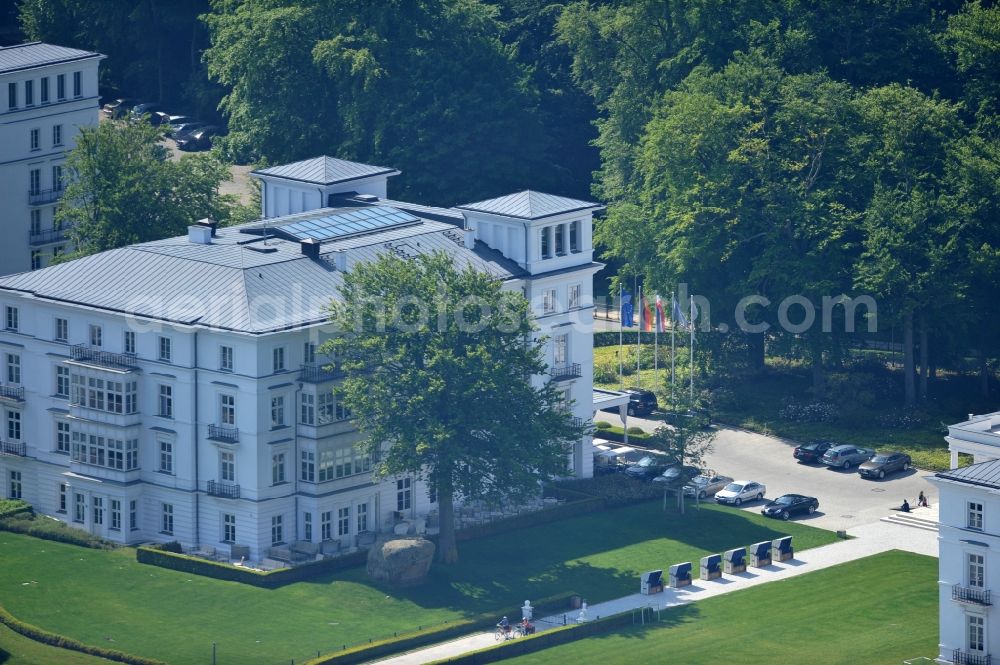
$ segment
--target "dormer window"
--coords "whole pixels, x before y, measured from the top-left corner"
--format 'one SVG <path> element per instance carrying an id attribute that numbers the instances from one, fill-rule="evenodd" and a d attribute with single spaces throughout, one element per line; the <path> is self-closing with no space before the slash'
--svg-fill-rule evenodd
<path id="1" fill-rule="evenodd" d="M 565 224 L 559 224 L 554 228 L 555 236 L 555 249 L 556 255 L 561 256 L 566 254 L 565 231 Z"/>
<path id="2" fill-rule="evenodd" d="M 544 227 L 540 229 L 541 239 L 541 258 L 546 259 L 552 257 L 552 250 L 550 240 L 550 227 Z"/>
<path id="3" fill-rule="evenodd" d="M 574 221 L 569 226 L 569 248 L 570 252 L 575 253 L 581 251 L 580 244 L 580 229 L 581 221 Z"/>

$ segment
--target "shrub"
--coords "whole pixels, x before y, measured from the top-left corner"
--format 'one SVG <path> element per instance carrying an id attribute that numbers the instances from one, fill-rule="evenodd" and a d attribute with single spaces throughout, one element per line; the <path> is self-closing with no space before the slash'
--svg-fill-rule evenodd
<path id="1" fill-rule="evenodd" d="M 37 516 L 32 513 L 19 513 L 0 520 L 0 530 L 4 530 L 24 534 L 43 539 L 56 541 L 96 549 L 112 549 L 119 546 L 113 542 L 107 541 L 81 530 L 70 527 L 58 520 L 45 516 Z"/>
<path id="2" fill-rule="evenodd" d="M 793 400 L 786 400 L 778 413 L 779 417 L 788 421 L 804 423 L 827 423 L 837 421 L 839 413 L 835 405 L 827 402 L 812 402 L 800 403 Z"/>
<path id="3" fill-rule="evenodd" d="M 605 430 L 610 429 L 614 426 L 610 422 L 604 421 L 596 421 L 595 424 L 595 428 L 599 430 Z"/>
<path id="4" fill-rule="evenodd" d="M 618 368 L 609 363 L 602 363 L 594 367 L 594 383 L 615 383 L 618 379 Z"/>
<path id="5" fill-rule="evenodd" d="M 708 403 L 713 411 L 722 410 L 736 410 L 740 408 L 740 401 L 735 392 L 731 389 L 727 387 L 717 387 L 709 392 L 707 399 Z"/>
<path id="6" fill-rule="evenodd" d="M 18 499 L 4 499 L 0 501 L 0 518 L 10 517 L 18 514 L 31 513 L 33 508 L 25 501 Z"/>
<path id="7" fill-rule="evenodd" d="M 181 544 L 177 541 L 170 541 L 153 547 L 156 547 L 162 551 L 175 553 L 179 554 L 183 554 L 183 548 Z"/>
<path id="8" fill-rule="evenodd" d="M 628 428 L 626 430 L 629 435 L 645 435 L 646 433 L 642 428 L 633 426 Z"/>
<path id="9" fill-rule="evenodd" d="M 926 414 L 916 409 L 897 409 L 876 415 L 876 420 L 880 426 L 893 429 L 910 429 L 919 427 L 927 421 L 928 417 Z"/>

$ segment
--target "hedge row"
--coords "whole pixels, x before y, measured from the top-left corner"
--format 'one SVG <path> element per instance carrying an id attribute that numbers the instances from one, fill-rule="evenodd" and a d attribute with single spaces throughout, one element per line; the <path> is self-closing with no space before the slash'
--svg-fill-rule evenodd
<path id="1" fill-rule="evenodd" d="M 187 573 L 196 574 L 221 580 L 239 582 L 258 587 L 272 589 L 292 583 L 314 578 L 320 575 L 362 565 L 366 562 L 367 552 L 363 550 L 342 556 L 302 564 L 294 567 L 268 571 L 261 571 L 208 560 L 198 557 L 166 551 L 150 546 L 141 546 L 136 549 L 136 560 L 140 563 L 158 566 Z"/>
<path id="2" fill-rule="evenodd" d="M 35 516 L 31 513 L 20 512 L 0 520 L 0 530 L 10 531 L 44 539 L 96 549 L 114 549 L 117 545 L 81 530 L 70 527 L 61 521 L 46 517 Z"/>
<path id="3" fill-rule="evenodd" d="M 624 442 L 624 428 L 613 426 L 609 428 L 605 427 L 595 429 L 594 438 L 601 438 L 617 442 Z M 642 434 L 629 432 L 629 442 L 642 444 L 649 442 L 651 435 L 644 433 Z"/>
<path id="4" fill-rule="evenodd" d="M 497 620 L 499 612 L 491 612 L 420 631 L 362 645 L 325 655 L 306 661 L 305 665 L 352 665 L 366 662 L 428 645 L 434 644 L 469 635 L 470 633 L 493 628 Z M 542 599 L 533 605 L 536 613 L 550 613 L 569 608 L 571 599 L 579 594 L 572 592 Z M 519 608 L 506 611 L 506 616 L 517 616 Z"/>
<path id="5" fill-rule="evenodd" d="M 620 343 L 625 346 L 635 347 L 637 342 L 636 338 L 637 332 L 635 329 L 631 330 L 622 330 L 621 339 L 618 331 L 608 331 L 594 332 L 593 337 L 593 347 L 599 347 L 618 346 Z M 652 347 L 655 341 L 653 332 L 641 332 L 643 345 L 649 344 Z M 679 333 L 676 337 L 676 346 L 686 348 L 686 342 L 687 336 Z M 666 345 L 669 346 L 669 333 L 659 333 L 659 344 L 662 349 L 666 339 Z"/>
<path id="6" fill-rule="evenodd" d="M 75 651 L 118 662 L 134 665 L 166 665 L 163 661 L 137 656 L 114 650 L 85 644 L 73 639 L 50 632 L 19 620 L 0 606 L 0 622 L 26 638 L 55 647 Z"/>
<path id="7" fill-rule="evenodd" d="M 503 642 L 497 645 L 453 657 L 435 661 L 431 665 L 438 665 L 446 663 L 457 663 L 465 665 L 482 665 L 537 652 L 545 649 L 604 633 L 633 624 L 633 617 L 631 611 L 579 624 L 568 625 L 538 633 L 534 635 Z"/>
<path id="8" fill-rule="evenodd" d="M 18 499 L 4 499 L 0 501 L 0 519 L 20 514 L 33 512 L 32 506 L 25 501 Z"/>

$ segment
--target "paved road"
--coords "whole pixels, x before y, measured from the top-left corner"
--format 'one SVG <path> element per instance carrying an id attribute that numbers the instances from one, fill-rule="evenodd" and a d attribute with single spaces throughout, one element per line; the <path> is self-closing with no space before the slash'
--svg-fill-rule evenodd
<path id="1" fill-rule="evenodd" d="M 767 487 L 767 496 L 773 498 L 781 494 L 793 492 L 818 497 L 821 509 L 812 516 L 802 516 L 795 519 L 831 530 L 839 530 L 877 521 L 892 509 L 899 506 L 905 497 L 914 506 L 919 492 L 924 491 L 932 505 L 936 505 L 936 494 L 933 487 L 925 478 L 930 472 L 915 469 L 891 476 L 882 481 L 862 479 L 855 471 L 832 470 L 820 465 L 802 465 L 792 457 L 794 442 L 729 428 L 719 428 L 715 439 L 713 451 L 707 456 L 706 467 L 724 475 L 763 482 Z M 662 423 L 658 421 L 631 417 L 628 424 L 651 431 Z M 596 419 L 622 424 L 617 416 L 599 411 Z M 752 503 L 740 509 L 758 512 L 761 505 Z"/>

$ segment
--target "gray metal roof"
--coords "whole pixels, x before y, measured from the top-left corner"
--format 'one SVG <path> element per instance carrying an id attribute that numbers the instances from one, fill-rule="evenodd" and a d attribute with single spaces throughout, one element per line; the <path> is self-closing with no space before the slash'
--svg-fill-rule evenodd
<path id="1" fill-rule="evenodd" d="M 1000 489 L 1000 460 L 991 460 L 956 469 L 936 473 L 935 476 L 944 479 L 956 481 L 974 485 Z"/>
<path id="2" fill-rule="evenodd" d="M 0 278 L 0 291 L 28 293 L 40 299 L 76 304 L 146 318 L 258 334 L 318 323 L 327 319 L 326 306 L 338 296 L 342 278 L 329 254 L 336 250 L 347 250 L 347 269 L 390 251 L 404 257 L 441 250 L 451 256 L 459 269 L 469 266 L 503 280 L 527 276 L 515 262 L 479 242 L 474 250 L 464 248 L 462 232 L 452 224 L 429 220 L 410 226 L 397 227 L 322 243 L 320 261 L 302 255 L 300 243 L 271 235 L 261 236 L 262 229 L 290 221 L 328 216 L 337 210 L 322 209 L 240 226 L 219 229 L 211 245 L 191 243 L 185 235 L 116 249 L 38 270 Z"/>
<path id="3" fill-rule="evenodd" d="M 0 73 L 5 73 L 47 65 L 93 58 L 104 58 L 98 53 L 38 42 L 31 42 L 5 47 L 0 47 Z"/>
<path id="4" fill-rule="evenodd" d="M 322 185 L 330 185 L 382 174 L 393 175 L 399 174 L 398 170 L 388 167 L 370 165 L 334 158 L 327 155 L 315 158 L 253 171 L 252 175 L 262 175 Z"/>
<path id="5" fill-rule="evenodd" d="M 604 208 L 601 204 L 563 197 L 529 190 L 500 197 L 463 205 L 455 206 L 456 209 L 483 212 L 522 219 L 535 220 L 547 217 L 580 210 L 596 210 Z"/>

